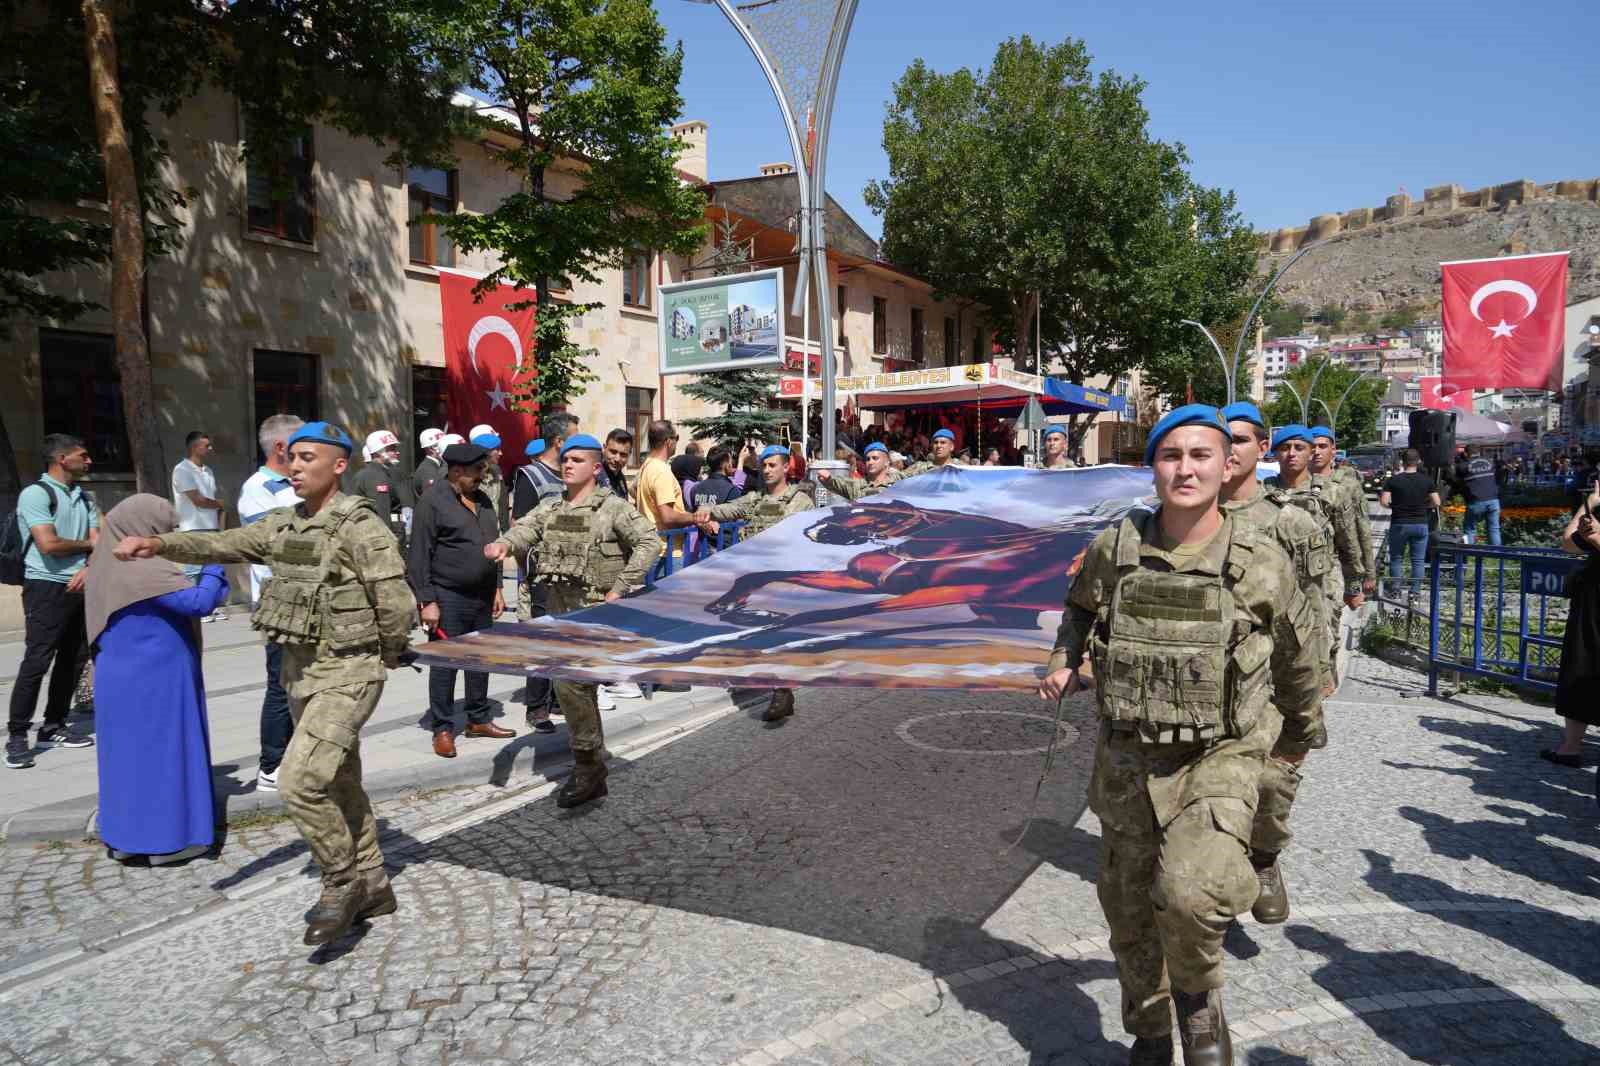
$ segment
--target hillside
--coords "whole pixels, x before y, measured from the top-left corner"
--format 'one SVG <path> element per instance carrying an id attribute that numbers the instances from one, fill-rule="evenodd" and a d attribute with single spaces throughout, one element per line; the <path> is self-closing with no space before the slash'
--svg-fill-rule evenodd
<path id="1" fill-rule="evenodd" d="M 1381 311 L 1414 303 L 1438 313 L 1440 262 L 1526 252 L 1570 250 L 1568 303 L 1600 295 L 1600 203 L 1593 199 L 1596 185 L 1587 182 L 1587 198 L 1557 198 L 1553 187 L 1514 182 L 1538 197 L 1520 200 L 1506 198 L 1486 206 L 1435 205 L 1432 189 L 1427 202 L 1414 204 L 1397 196 L 1384 208 L 1317 217 L 1308 227 L 1263 235 L 1262 269 L 1276 268 L 1292 250 L 1338 229 L 1325 246 L 1309 253 L 1284 276 L 1277 291 L 1286 303 L 1301 302 L 1315 309 L 1333 302 L 1351 310 Z M 1498 189 L 1477 194 L 1488 200 Z M 1393 210 L 1397 217 L 1380 217 Z"/>

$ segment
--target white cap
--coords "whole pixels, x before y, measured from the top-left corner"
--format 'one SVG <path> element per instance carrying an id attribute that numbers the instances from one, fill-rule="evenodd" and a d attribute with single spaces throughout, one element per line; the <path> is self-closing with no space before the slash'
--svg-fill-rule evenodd
<path id="1" fill-rule="evenodd" d="M 458 434 L 450 433 L 442 436 L 437 442 L 438 446 L 442 449 L 454 444 L 465 443 L 465 438 Z"/>
<path id="2" fill-rule="evenodd" d="M 437 428 L 428 428 L 419 433 L 419 446 L 426 451 L 437 446 L 444 435 L 443 431 Z"/>
<path id="3" fill-rule="evenodd" d="M 364 456 L 369 459 L 373 456 L 391 447 L 398 447 L 400 443 L 398 438 L 390 431 L 380 429 L 367 436 L 364 447 Z"/>

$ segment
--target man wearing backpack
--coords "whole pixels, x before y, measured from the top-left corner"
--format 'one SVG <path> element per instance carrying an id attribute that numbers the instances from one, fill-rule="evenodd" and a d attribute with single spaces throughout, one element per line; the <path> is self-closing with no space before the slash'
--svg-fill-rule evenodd
<path id="1" fill-rule="evenodd" d="M 84 568 L 98 536 L 99 516 L 96 505 L 79 483 L 87 475 L 92 462 L 82 442 L 68 435 L 51 434 L 42 442 L 48 471 L 20 493 L 14 520 L 23 545 L 21 582 L 25 621 L 25 649 L 10 699 L 6 766 L 17 770 L 34 764 L 28 737 L 44 675 L 51 672 L 43 723 L 37 734 L 38 747 L 89 747 L 94 743 L 92 736 L 71 734 L 65 726 L 77 677 L 79 657 L 85 644 Z"/>

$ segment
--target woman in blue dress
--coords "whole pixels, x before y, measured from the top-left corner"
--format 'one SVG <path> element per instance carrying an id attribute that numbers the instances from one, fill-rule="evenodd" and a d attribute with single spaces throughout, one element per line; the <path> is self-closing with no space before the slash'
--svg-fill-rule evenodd
<path id="1" fill-rule="evenodd" d="M 113 859 L 176 863 L 210 851 L 215 843 L 215 807 L 204 687 L 201 666 L 199 621 L 227 601 L 228 585 L 221 566 L 207 566 L 193 582 L 173 563 L 159 559 L 116 561 L 111 549 L 126 536 L 158 536 L 175 530 L 178 516 L 169 501 L 147 493 L 129 497 L 104 516 L 99 542 L 91 557 L 85 583 L 87 631 L 95 659 L 100 835 Z"/>

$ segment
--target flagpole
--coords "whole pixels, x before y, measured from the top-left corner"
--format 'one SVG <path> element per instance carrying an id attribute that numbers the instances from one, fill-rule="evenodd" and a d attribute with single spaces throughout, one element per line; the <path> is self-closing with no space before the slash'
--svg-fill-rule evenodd
<path id="1" fill-rule="evenodd" d="M 811 300 L 807 298 L 802 312 L 803 326 L 802 363 L 801 431 L 802 457 L 809 463 L 809 353 L 811 322 Z M 809 265 L 802 261 L 799 268 L 803 272 Z"/>

